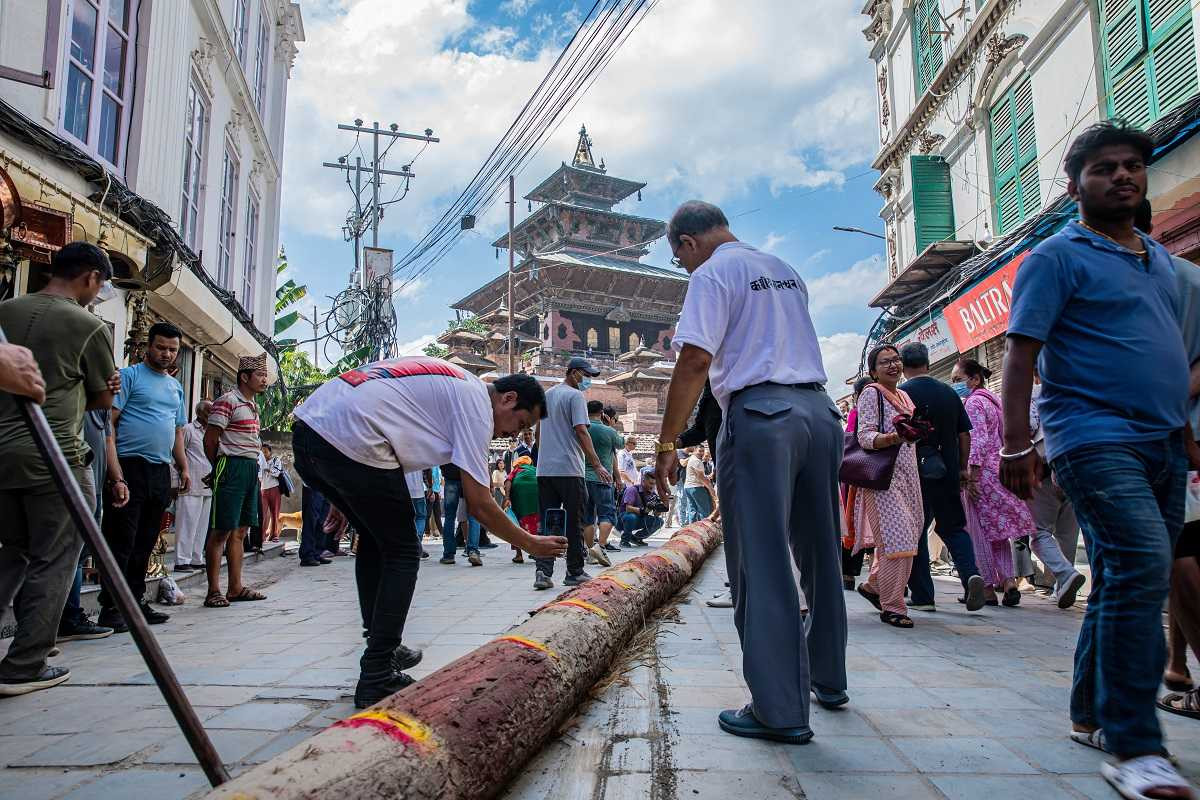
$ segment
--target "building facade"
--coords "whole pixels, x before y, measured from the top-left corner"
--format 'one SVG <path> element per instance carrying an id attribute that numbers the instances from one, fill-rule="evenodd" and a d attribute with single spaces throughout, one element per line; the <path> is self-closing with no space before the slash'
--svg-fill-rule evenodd
<path id="1" fill-rule="evenodd" d="M 518 369 L 536 375 L 548 385 L 561 379 L 571 356 L 586 356 L 602 370 L 587 397 L 604 401 L 623 414 L 627 432 L 649 433 L 657 421 L 666 381 L 653 393 L 639 383 L 633 411 L 621 383 L 635 364 L 643 369 L 658 363 L 657 371 L 667 375 L 675 358 L 670 343 L 687 288 L 685 273 L 641 262 L 653 242 L 665 234 L 665 222 L 612 210 L 621 201 L 640 194 L 645 184 L 609 175 L 602 158 L 597 165 L 586 129 L 582 129 L 571 164 L 564 163 L 526 196 L 531 214 L 514 228 L 513 247 L 517 255 L 513 275 L 514 337 Z M 488 362 L 474 365 L 480 370 L 507 367 L 507 317 L 508 275 L 505 271 L 451 306 L 470 315 L 484 327 L 476 347 L 462 331 L 443 334 L 442 343 L 452 348 L 449 358 L 470 367 L 468 351 Z M 494 242 L 496 249 L 508 249 L 507 234 Z M 637 352 L 635 363 L 621 356 Z"/>
<path id="2" fill-rule="evenodd" d="M 149 325 L 161 319 L 179 326 L 186 334 L 178 374 L 192 403 L 230 386 L 239 356 L 272 349 L 276 254 L 279 249 L 281 174 L 287 86 L 303 30 L 299 4 L 287 0 L 0 0 L 0 164 L 7 192 L 3 194 L 5 251 L 0 257 L 0 297 L 10 297 L 38 289 L 51 253 L 67 241 L 83 239 L 105 247 L 113 258 L 119 296 L 94 308 L 112 324 L 118 364 L 137 361 Z"/>
<path id="3" fill-rule="evenodd" d="M 998 382 L 1012 284 L 1025 252 L 1077 216 L 1062 164 L 1067 145 L 1086 125 L 1118 116 L 1149 130 L 1157 145 L 1150 171 L 1150 197 L 1155 213 L 1155 237 L 1174 253 L 1200 262 L 1200 154 L 1200 86 L 1198 82 L 1200 7 L 1185 0 L 871 0 L 863 9 L 879 93 L 879 149 L 875 160 L 887 245 L 889 282 L 870 304 L 882 312 L 867 342 L 918 340 L 930 346 L 936 372 L 945 376 L 958 355 L 968 355 L 993 368 Z"/>

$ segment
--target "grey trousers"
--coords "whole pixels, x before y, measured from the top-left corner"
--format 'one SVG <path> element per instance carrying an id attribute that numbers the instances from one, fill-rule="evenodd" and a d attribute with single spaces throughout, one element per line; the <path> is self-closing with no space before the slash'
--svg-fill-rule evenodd
<path id="1" fill-rule="evenodd" d="M 1074 573 L 1074 562 L 1077 551 L 1080 528 L 1072 503 L 1053 483 L 1048 476 L 1034 491 L 1031 499 L 1026 502 L 1035 522 L 1036 532 L 1031 536 L 1033 550 L 1046 567 L 1054 575 L 1059 585 Z"/>
<path id="2" fill-rule="evenodd" d="M 29 488 L 0 490 L 0 595 L 0 607 L 8 606 L 20 590 L 22 599 L 17 612 L 17 630 L 7 654 L 0 664 L 0 676 L 7 678 L 31 678 L 40 674 L 46 665 L 46 656 L 55 642 L 64 605 L 73 583 L 83 540 L 71 519 L 65 502 L 51 480 Z M 95 492 L 91 467 L 81 467 L 73 470 L 89 506 L 94 502 Z"/>
<path id="3" fill-rule="evenodd" d="M 751 692 L 754 715 L 766 726 L 784 728 L 809 726 L 810 681 L 833 690 L 846 689 L 845 657 L 847 624 L 840 569 L 838 470 L 842 453 L 843 434 L 838 414 L 826 392 L 763 383 L 734 395 L 724 416 L 717 467 L 718 489 L 725 535 L 725 552 L 734 606 L 734 619 L 743 651 L 743 672 Z M 801 586 L 810 608 L 807 632 L 801 613 L 801 602 L 791 563 L 800 569 Z"/>

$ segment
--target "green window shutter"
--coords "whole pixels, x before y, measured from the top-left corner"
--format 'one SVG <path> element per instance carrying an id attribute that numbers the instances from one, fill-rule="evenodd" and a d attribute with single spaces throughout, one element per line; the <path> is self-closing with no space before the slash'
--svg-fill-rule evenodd
<path id="1" fill-rule="evenodd" d="M 1041 204 L 1040 184 L 1038 171 L 1032 88 L 1029 78 L 1025 77 L 1003 95 L 993 106 L 990 113 L 990 126 L 992 149 L 993 201 L 996 212 L 996 231 L 1004 234 L 1026 217 L 1040 210 Z"/>
<path id="2" fill-rule="evenodd" d="M 916 0 L 913 9 L 912 32 L 912 41 L 916 94 L 917 101 L 924 94 L 943 65 L 942 42 L 941 35 L 932 32 L 941 29 L 941 20 L 938 10 L 938 0 Z"/>
<path id="3" fill-rule="evenodd" d="M 1110 115 L 1123 118 L 1133 124 L 1144 127 L 1169 113 L 1198 91 L 1197 66 L 1190 0 L 1100 0 L 1101 35 L 1105 85 Z"/>
<path id="4" fill-rule="evenodd" d="M 942 157 L 930 155 L 912 155 L 910 159 L 913 205 L 917 253 L 923 252 L 930 244 L 952 238 L 955 233 L 955 226 L 949 166 Z"/>

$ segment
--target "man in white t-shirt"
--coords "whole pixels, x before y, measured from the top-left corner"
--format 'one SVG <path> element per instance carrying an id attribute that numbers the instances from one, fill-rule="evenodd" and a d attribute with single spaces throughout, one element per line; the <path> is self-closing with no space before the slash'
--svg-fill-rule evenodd
<path id="1" fill-rule="evenodd" d="M 705 449 L 701 444 L 688 459 L 685 465 L 685 472 L 684 491 L 688 499 L 689 519 L 684 524 L 707 518 L 713 511 L 712 494 L 714 490 L 711 481 L 705 473 Z"/>
<path id="2" fill-rule="evenodd" d="M 393 655 L 398 648 L 415 586 L 422 548 L 416 534 L 413 503 L 405 473 L 451 463 L 461 468 L 462 489 L 470 514 L 499 537 L 539 557 L 554 557 L 566 551 L 565 538 L 532 536 L 508 519 L 491 495 L 487 456 L 490 439 L 511 435 L 540 419 L 545 413 L 545 393 L 530 375 L 508 375 L 488 385 L 454 365 L 436 358 L 414 357 L 381 361 L 349 371 L 319 387 L 295 412 L 293 443 L 296 469 L 306 484 L 315 488 L 353 524 L 359 535 L 357 580 L 359 600 L 367 636 L 354 703 L 362 709 L 413 683 L 412 678 L 393 669 Z"/>
<path id="3" fill-rule="evenodd" d="M 634 452 L 637 443 L 635 437 L 630 436 L 625 439 L 625 448 L 617 453 L 617 467 L 622 477 L 622 482 L 626 485 L 637 485 L 641 479 L 639 469 L 634 456 Z"/>
<path id="4" fill-rule="evenodd" d="M 840 416 L 824 389 L 826 377 L 808 305 L 808 287 L 786 262 L 735 239 L 720 208 L 694 200 L 678 208 L 666 233 L 676 261 L 691 277 L 672 345 L 679 353 L 667 395 L 656 466 L 661 493 L 666 493 L 678 463 L 675 447 L 707 380 L 724 415 L 716 482 L 724 526 L 726 558 L 743 658 L 743 671 L 753 702 L 740 710 L 722 711 L 717 719 L 722 729 L 735 735 L 803 744 L 813 736 L 809 723 L 809 687 L 824 707 L 847 703 L 845 666 L 846 620 L 840 573 L 838 470 L 843 449 Z M 807 635 L 791 563 L 777 556 L 792 551 L 811 610 Z"/>

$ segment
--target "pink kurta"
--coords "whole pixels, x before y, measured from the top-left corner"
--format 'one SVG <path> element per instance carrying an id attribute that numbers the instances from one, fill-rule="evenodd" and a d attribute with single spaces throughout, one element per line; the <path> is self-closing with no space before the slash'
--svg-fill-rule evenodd
<path id="1" fill-rule="evenodd" d="M 914 556 L 924 523 L 922 498 L 915 447 L 912 443 L 903 443 L 900 448 L 891 485 L 886 491 L 858 488 L 854 508 L 855 534 L 855 553 L 866 547 L 876 547 L 875 554 L 888 558 Z M 872 449 L 876 436 L 896 430 L 891 420 L 900 412 L 884 397 L 882 421 L 879 415 L 879 391 L 870 385 L 859 396 L 856 433 L 863 449 Z"/>
<path id="2" fill-rule="evenodd" d="M 972 392 L 963 402 L 972 425 L 969 463 L 971 467 L 977 467 L 979 476 L 977 495 L 969 500 L 980 527 L 980 534 L 986 542 L 996 542 L 1015 539 L 1033 533 L 1035 526 L 1028 507 L 1001 484 L 999 476 L 1000 454 L 1002 443 L 1002 421 L 1000 401 L 987 389 L 980 388 Z"/>

